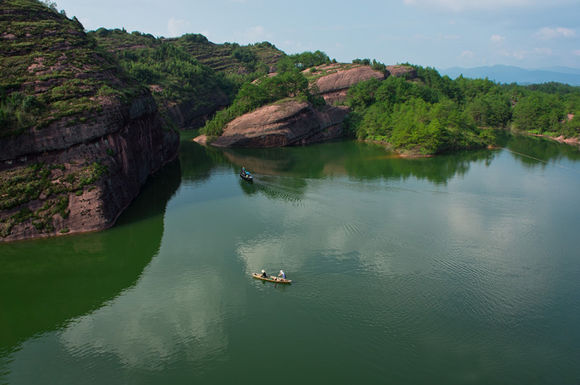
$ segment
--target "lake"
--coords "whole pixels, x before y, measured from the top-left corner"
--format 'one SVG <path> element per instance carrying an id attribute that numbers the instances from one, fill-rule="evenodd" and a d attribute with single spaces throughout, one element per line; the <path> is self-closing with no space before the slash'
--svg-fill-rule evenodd
<path id="1" fill-rule="evenodd" d="M 264 382 L 307 384 L 580 384 L 580 203 L 580 152 L 575 148 L 529 137 L 507 137 L 501 148 L 420 159 L 401 159 L 374 144 L 345 141 L 305 147 L 259 150 L 220 150 L 202 147 L 183 136 L 180 157 L 150 179 L 139 196 L 112 229 L 103 232 L 0 245 L 0 384 L 246 384 Z M 274 275 L 282 267 L 293 285 L 277 285 L 252 279 L 251 273 L 265 269 Z M 255 174 L 253 185 L 240 179 L 237 172 L 242 165 Z"/>

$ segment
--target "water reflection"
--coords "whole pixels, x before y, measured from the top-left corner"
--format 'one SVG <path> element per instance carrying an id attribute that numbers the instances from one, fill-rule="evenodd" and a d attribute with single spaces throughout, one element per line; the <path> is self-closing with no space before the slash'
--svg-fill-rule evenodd
<path id="1" fill-rule="evenodd" d="M 406 159 L 401 158 L 387 151 L 382 146 L 375 144 L 346 141 L 316 146 L 315 149 L 303 147 L 255 150 L 237 150 L 229 149 L 224 151 L 225 157 L 232 163 L 238 166 L 242 165 L 260 175 L 293 176 L 303 178 L 314 178 L 339 177 L 344 176 L 357 180 L 385 179 L 390 180 L 404 180 L 410 177 L 427 180 L 437 184 L 445 184 L 449 179 L 459 175 L 464 175 L 469 169 L 471 162 L 483 161 L 488 165 L 493 159 L 496 153 L 492 151 L 474 151 L 457 154 L 439 156 L 434 158 Z"/>
<path id="2" fill-rule="evenodd" d="M 4 244 L 0 257 L 0 353 L 0 357 L 14 349 L 22 342 L 35 335 L 63 327 L 69 320 L 96 309 L 136 282 L 143 270 L 158 251 L 163 233 L 163 216 L 167 202 L 180 185 L 180 172 L 179 162 L 173 162 L 150 179 L 144 187 L 142 193 L 119 219 L 116 227 L 103 232 L 50 239 Z"/>
<path id="3" fill-rule="evenodd" d="M 211 176 L 212 170 L 219 166 L 230 166 L 230 162 L 225 158 L 221 150 L 209 146 L 205 147 L 191 141 L 186 137 L 181 141 L 179 158 L 182 170 L 182 177 L 184 181 L 191 182 L 199 182 L 207 180 Z"/>
<path id="4" fill-rule="evenodd" d="M 224 311 L 220 302 L 210 299 L 226 291 L 223 281 L 218 274 L 209 274 L 202 277 L 195 277 L 182 275 L 171 279 L 158 279 L 161 272 L 155 268 L 134 291 L 127 292 L 105 307 L 78 319 L 61 333 L 59 340 L 68 355 L 88 366 L 94 357 L 106 355 L 112 357 L 126 370 L 138 370 L 157 371 L 167 369 L 174 361 L 196 363 L 209 356 L 223 351 L 227 345 L 227 338 L 224 329 Z"/>
<path id="5" fill-rule="evenodd" d="M 523 136 L 508 136 L 502 145 L 506 147 L 511 152 L 513 156 L 525 166 L 529 168 L 540 167 L 545 168 L 548 163 L 553 162 L 557 162 L 563 160 L 570 160 L 575 161 L 580 160 L 580 152 L 577 147 L 555 142 L 547 139 L 529 136 Z"/>
<path id="6" fill-rule="evenodd" d="M 217 149 L 210 147 L 204 147 L 190 141 L 183 141 L 180 158 L 183 169 L 183 179 L 189 181 L 206 180 L 216 167 L 231 168 L 234 173 L 242 166 L 254 172 L 258 186 L 242 185 L 243 190 L 250 195 L 260 192 L 273 197 L 280 195 L 267 186 L 273 179 L 265 176 L 291 177 L 303 179 L 313 179 L 339 177 L 347 177 L 354 180 L 405 180 L 409 178 L 424 179 L 436 184 L 443 185 L 456 176 L 464 176 L 473 164 L 481 161 L 488 167 L 501 150 L 491 150 L 471 151 L 437 156 L 433 158 L 418 158 L 414 159 L 402 158 L 386 150 L 378 144 L 347 141 L 304 147 L 290 147 L 266 149 Z M 500 146 L 508 151 L 525 166 L 530 167 L 544 166 L 549 162 L 555 162 L 563 159 L 572 160 L 580 160 L 580 152 L 576 147 L 557 143 L 546 139 L 527 136 L 516 136 L 499 133 Z M 267 185 L 259 186 L 260 181 Z M 297 191 L 301 186 L 295 186 Z"/>

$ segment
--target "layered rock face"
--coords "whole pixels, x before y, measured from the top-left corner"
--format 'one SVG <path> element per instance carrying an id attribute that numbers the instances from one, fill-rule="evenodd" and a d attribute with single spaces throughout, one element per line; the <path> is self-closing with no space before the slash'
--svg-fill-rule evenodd
<path id="1" fill-rule="evenodd" d="M 346 69 L 339 68 L 335 70 L 331 65 L 326 67 L 322 67 L 318 70 L 326 70 L 333 73 L 320 77 L 316 80 L 315 84 L 319 92 L 328 104 L 335 104 L 344 102 L 346 100 L 348 89 L 352 86 L 360 82 L 372 79 L 377 79 L 381 80 L 385 79 L 385 74 L 379 71 L 374 70 L 369 66 L 356 66 Z"/>
<path id="2" fill-rule="evenodd" d="M 308 144 L 335 139 L 343 136 L 343 121 L 348 111 L 345 107 L 340 107 L 325 106 L 318 110 L 308 103 L 295 100 L 287 100 L 274 104 L 265 106 L 235 119 L 226 126 L 222 135 L 211 144 L 217 147 L 277 147 Z"/>
<path id="3" fill-rule="evenodd" d="M 117 217 L 137 195 L 148 176 L 176 156 L 179 142 L 177 133 L 163 128 L 155 102 L 148 90 L 137 85 L 117 71 L 115 64 L 97 53 L 78 22 L 70 20 L 33 0 L 6 0 L 0 11 L 2 57 L 0 61 L 2 69 L 15 62 L 0 84 L 8 92 L 3 104 L 11 103 L 0 132 L 0 241 L 14 240 L 104 229 L 113 225 Z"/>

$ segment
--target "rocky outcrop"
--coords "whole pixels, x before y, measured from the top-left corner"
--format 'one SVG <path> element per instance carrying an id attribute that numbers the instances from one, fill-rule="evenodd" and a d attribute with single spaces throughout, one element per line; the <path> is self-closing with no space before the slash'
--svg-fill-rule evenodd
<path id="1" fill-rule="evenodd" d="M 92 42 L 86 37 L 80 24 L 33 0 L 7 0 L 0 11 L 1 26 L 15 35 L 15 39 L 0 41 L 4 56 L 0 58 L 0 68 L 8 61 L 15 63 L 2 81 L 10 84 L 8 99 L 23 104 L 14 104 L 23 119 L 17 120 L 8 115 L 0 129 L 0 241 L 42 237 L 98 230 L 112 226 L 119 215 L 139 193 L 141 187 L 150 175 L 176 156 L 179 142 L 178 133 L 163 128 L 156 103 L 148 90 L 138 85 L 116 70 L 116 66 L 94 50 Z M 53 44 L 56 37 L 64 43 L 58 45 Z"/>
<path id="2" fill-rule="evenodd" d="M 252 112 L 236 118 L 225 127 L 222 135 L 210 144 L 219 147 L 277 147 L 308 144 L 336 139 L 343 136 L 343 121 L 348 111 L 343 107 L 324 106 L 320 109 L 316 109 L 309 103 L 291 99 L 262 107 Z"/>
<path id="3" fill-rule="evenodd" d="M 382 80 L 386 78 L 383 72 L 374 70 L 369 66 L 364 66 L 358 65 L 349 67 L 331 66 L 319 68 L 319 71 L 328 72 L 329 74 L 319 77 L 314 83 L 320 93 L 328 104 L 335 104 L 344 102 L 349 88 L 354 85 L 360 82 L 372 79 L 377 79 Z"/>
<path id="4" fill-rule="evenodd" d="M 408 80 L 416 79 L 417 75 L 416 69 L 412 67 L 407 65 L 388 65 L 390 66 L 386 66 L 387 71 L 388 71 L 390 76 L 399 77 L 404 77 Z"/>
<path id="5" fill-rule="evenodd" d="M 309 103 L 292 99 L 279 102 L 262 107 L 252 112 L 236 118 L 225 127 L 221 136 L 210 144 L 219 147 L 277 147 L 307 144 L 326 141 L 340 138 L 344 136 L 343 122 L 348 112 L 348 108 L 344 106 L 337 107 L 333 105 L 344 103 L 349 87 L 366 80 L 375 79 L 383 80 L 386 76 L 383 72 L 374 70 L 369 66 L 354 64 L 330 64 L 306 70 L 302 73 L 311 78 L 311 87 L 324 98 L 327 104 L 321 108 L 315 108 Z M 203 145 L 207 142 L 207 137 L 199 137 L 194 140 Z"/>

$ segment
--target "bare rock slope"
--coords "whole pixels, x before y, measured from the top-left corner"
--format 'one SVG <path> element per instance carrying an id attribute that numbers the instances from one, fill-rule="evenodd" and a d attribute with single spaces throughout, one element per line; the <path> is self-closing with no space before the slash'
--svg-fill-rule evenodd
<path id="1" fill-rule="evenodd" d="M 352 86 L 360 82 L 372 79 L 377 79 L 381 80 L 385 79 L 385 73 L 373 69 L 369 66 L 359 65 L 348 65 L 346 68 L 339 65 L 330 65 L 317 68 L 317 70 L 327 74 L 320 77 L 314 82 L 319 92 L 328 104 L 343 103 L 346 99 L 348 89 Z"/>
<path id="2" fill-rule="evenodd" d="M 315 143 L 338 138 L 343 136 L 343 121 L 348 109 L 328 106 L 318 109 L 306 102 L 290 99 L 262 107 L 250 113 L 240 116 L 228 124 L 225 128 L 222 135 L 211 144 L 217 147 L 277 147 Z"/>

